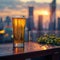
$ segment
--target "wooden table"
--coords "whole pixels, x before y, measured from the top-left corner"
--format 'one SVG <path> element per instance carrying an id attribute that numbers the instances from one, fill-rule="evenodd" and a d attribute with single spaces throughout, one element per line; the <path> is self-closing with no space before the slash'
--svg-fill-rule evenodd
<path id="1" fill-rule="evenodd" d="M 56 46 L 48 45 L 39 44 L 34 42 L 25 42 L 24 44 L 24 48 L 17 48 L 13 49 L 13 44 L 12 43 L 10 44 L 0 44 L 0 59 L 3 60 L 19 60 L 17 59 L 22 60 L 23 60 L 27 58 L 33 58 L 37 57 L 50 55 L 52 58 L 52 60 L 60 60 L 59 56 L 60 58 L 60 46 Z"/>

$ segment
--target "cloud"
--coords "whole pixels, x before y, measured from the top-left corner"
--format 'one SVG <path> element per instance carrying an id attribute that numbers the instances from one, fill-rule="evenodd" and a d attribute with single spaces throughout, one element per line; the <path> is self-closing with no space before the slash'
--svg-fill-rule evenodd
<path id="1" fill-rule="evenodd" d="M 31 1 L 33 0 L 0 0 L 0 11 L 6 9 L 6 8 L 9 9 L 17 10 L 26 9 L 29 7 L 27 6 L 34 6 L 36 8 L 43 8 L 41 7 L 45 8 L 49 8 L 49 3 L 41 3 L 34 1 L 36 0 Z M 56 7 L 60 9 L 59 5 Z M 25 1 L 27 2 L 24 2 Z"/>
<path id="2" fill-rule="evenodd" d="M 1 16 L 5 15 L 4 16 L 7 15 L 22 14 L 26 14 L 28 11 L 28 7 L 30 6 L 34 6 L 34 10 L 36 11 L 37 9 L 37 11 L 41 9 L 47 9 L 51 7 L 49 5 L 51 4 L 47 3 L 42 3 L 34 1 L 36 0 L 31 1 L 33 0 L 28 1 L 30 0 L 26 1 L 28 2 L 24 2 L 21 0 L 0 0 L 0 15 L 3 15 Z M 60 5 L 57 5 L 57 9 L 60 10 Z M 25 1 L 26 0 L 24 0 L 24 1 Z M 16 12 L 16 13 L 15 14 L 15 12 Z"/>
<path id="3" fill-rule="evenodd" d="M 41 2 L 41 3 L 46 2 L 50 3 L 52 0 L 47 0 L 49 1 L 45 0 L 41 1 L 43 0 L 20 0 L 24 2 L 30 1 Z"/>
<path id="4" fill-rule="evenodd" d="M 0 10 L 6 8 L 6 7 L 10 9 L 17 9 L 17 5 L 22 5 L 23 3 L 22 2 L 18 0 L 19 1 L 15 0 L 0 0 Z"/>

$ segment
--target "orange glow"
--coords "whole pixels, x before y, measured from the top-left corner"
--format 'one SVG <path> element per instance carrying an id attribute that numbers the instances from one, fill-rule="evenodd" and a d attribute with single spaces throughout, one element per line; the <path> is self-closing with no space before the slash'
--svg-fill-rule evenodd
<path id="1" fill-rule="evenodd" d="M 0 33 L 0 34 L 4 34 L 5 32 L 5 30 L 1 30 Z"/>
<path id="2" fill-rule="evenodd" d="M 36 14 L 43 15 L 50 15 L 49 11 L 45 10 L 41 10 L 36 12 L 38 13 Z"/>
<path id="3" fill-rule="evenodd" d="M 15 26 L 20 25 L 22 25 L 24 27 L 26 23 L 26 22 L 25 18 L 13 18 L 13 24 L 15 24 Z M 17 25 L 17 23 L 18 23 L 18 24 Z"/>
<path id="4" fill-rule="evenodd" d="M 22 52 L 24 52 L 24 48 L 14 48 L 14 54 L 24 53 Z"/>
<path id="5" fill-rule="evenodd" d="M 24 18 L 22 19 L 21 20 L 22 23 L 20 24 L 24 27 L 26 23 L 26 21 Z"/>
<path id="6" fill-rule="evenodd" d="M 40 47 L 44 50 L 46 50 L 48 48 L 45 46 Z"/>
<path id="7" fill-rule="evenodd" d="M 13 23 L 16 27 L 17 25 L 17 19 L 15 18 L 16 19 L 12 18 L 15 20 L 12 21 L 14 21 Z"/>

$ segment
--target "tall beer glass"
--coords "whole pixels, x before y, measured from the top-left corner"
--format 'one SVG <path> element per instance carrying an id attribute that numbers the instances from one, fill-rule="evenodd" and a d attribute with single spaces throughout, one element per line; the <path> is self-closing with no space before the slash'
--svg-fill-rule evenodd
<path id="1" fill-rule="evenodd" d="M 12 20 L 13 32 L 14 39 L 13 42 L 13 47 L 24 47 L 24 32 L 26 21 L 27 20 L 23 17 L 15 16 L 17 17 L 13 17 Z"/>

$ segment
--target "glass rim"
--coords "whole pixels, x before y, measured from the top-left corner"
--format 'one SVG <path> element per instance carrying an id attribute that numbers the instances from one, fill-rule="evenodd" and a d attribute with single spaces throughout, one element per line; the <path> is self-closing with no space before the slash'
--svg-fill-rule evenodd
<path id="1" fill-rule="evenodd" d="M 12 18 L 25 18 L 25 16 L 20 16 L 16 15 L 18 16 L 12 16 Z"/>

